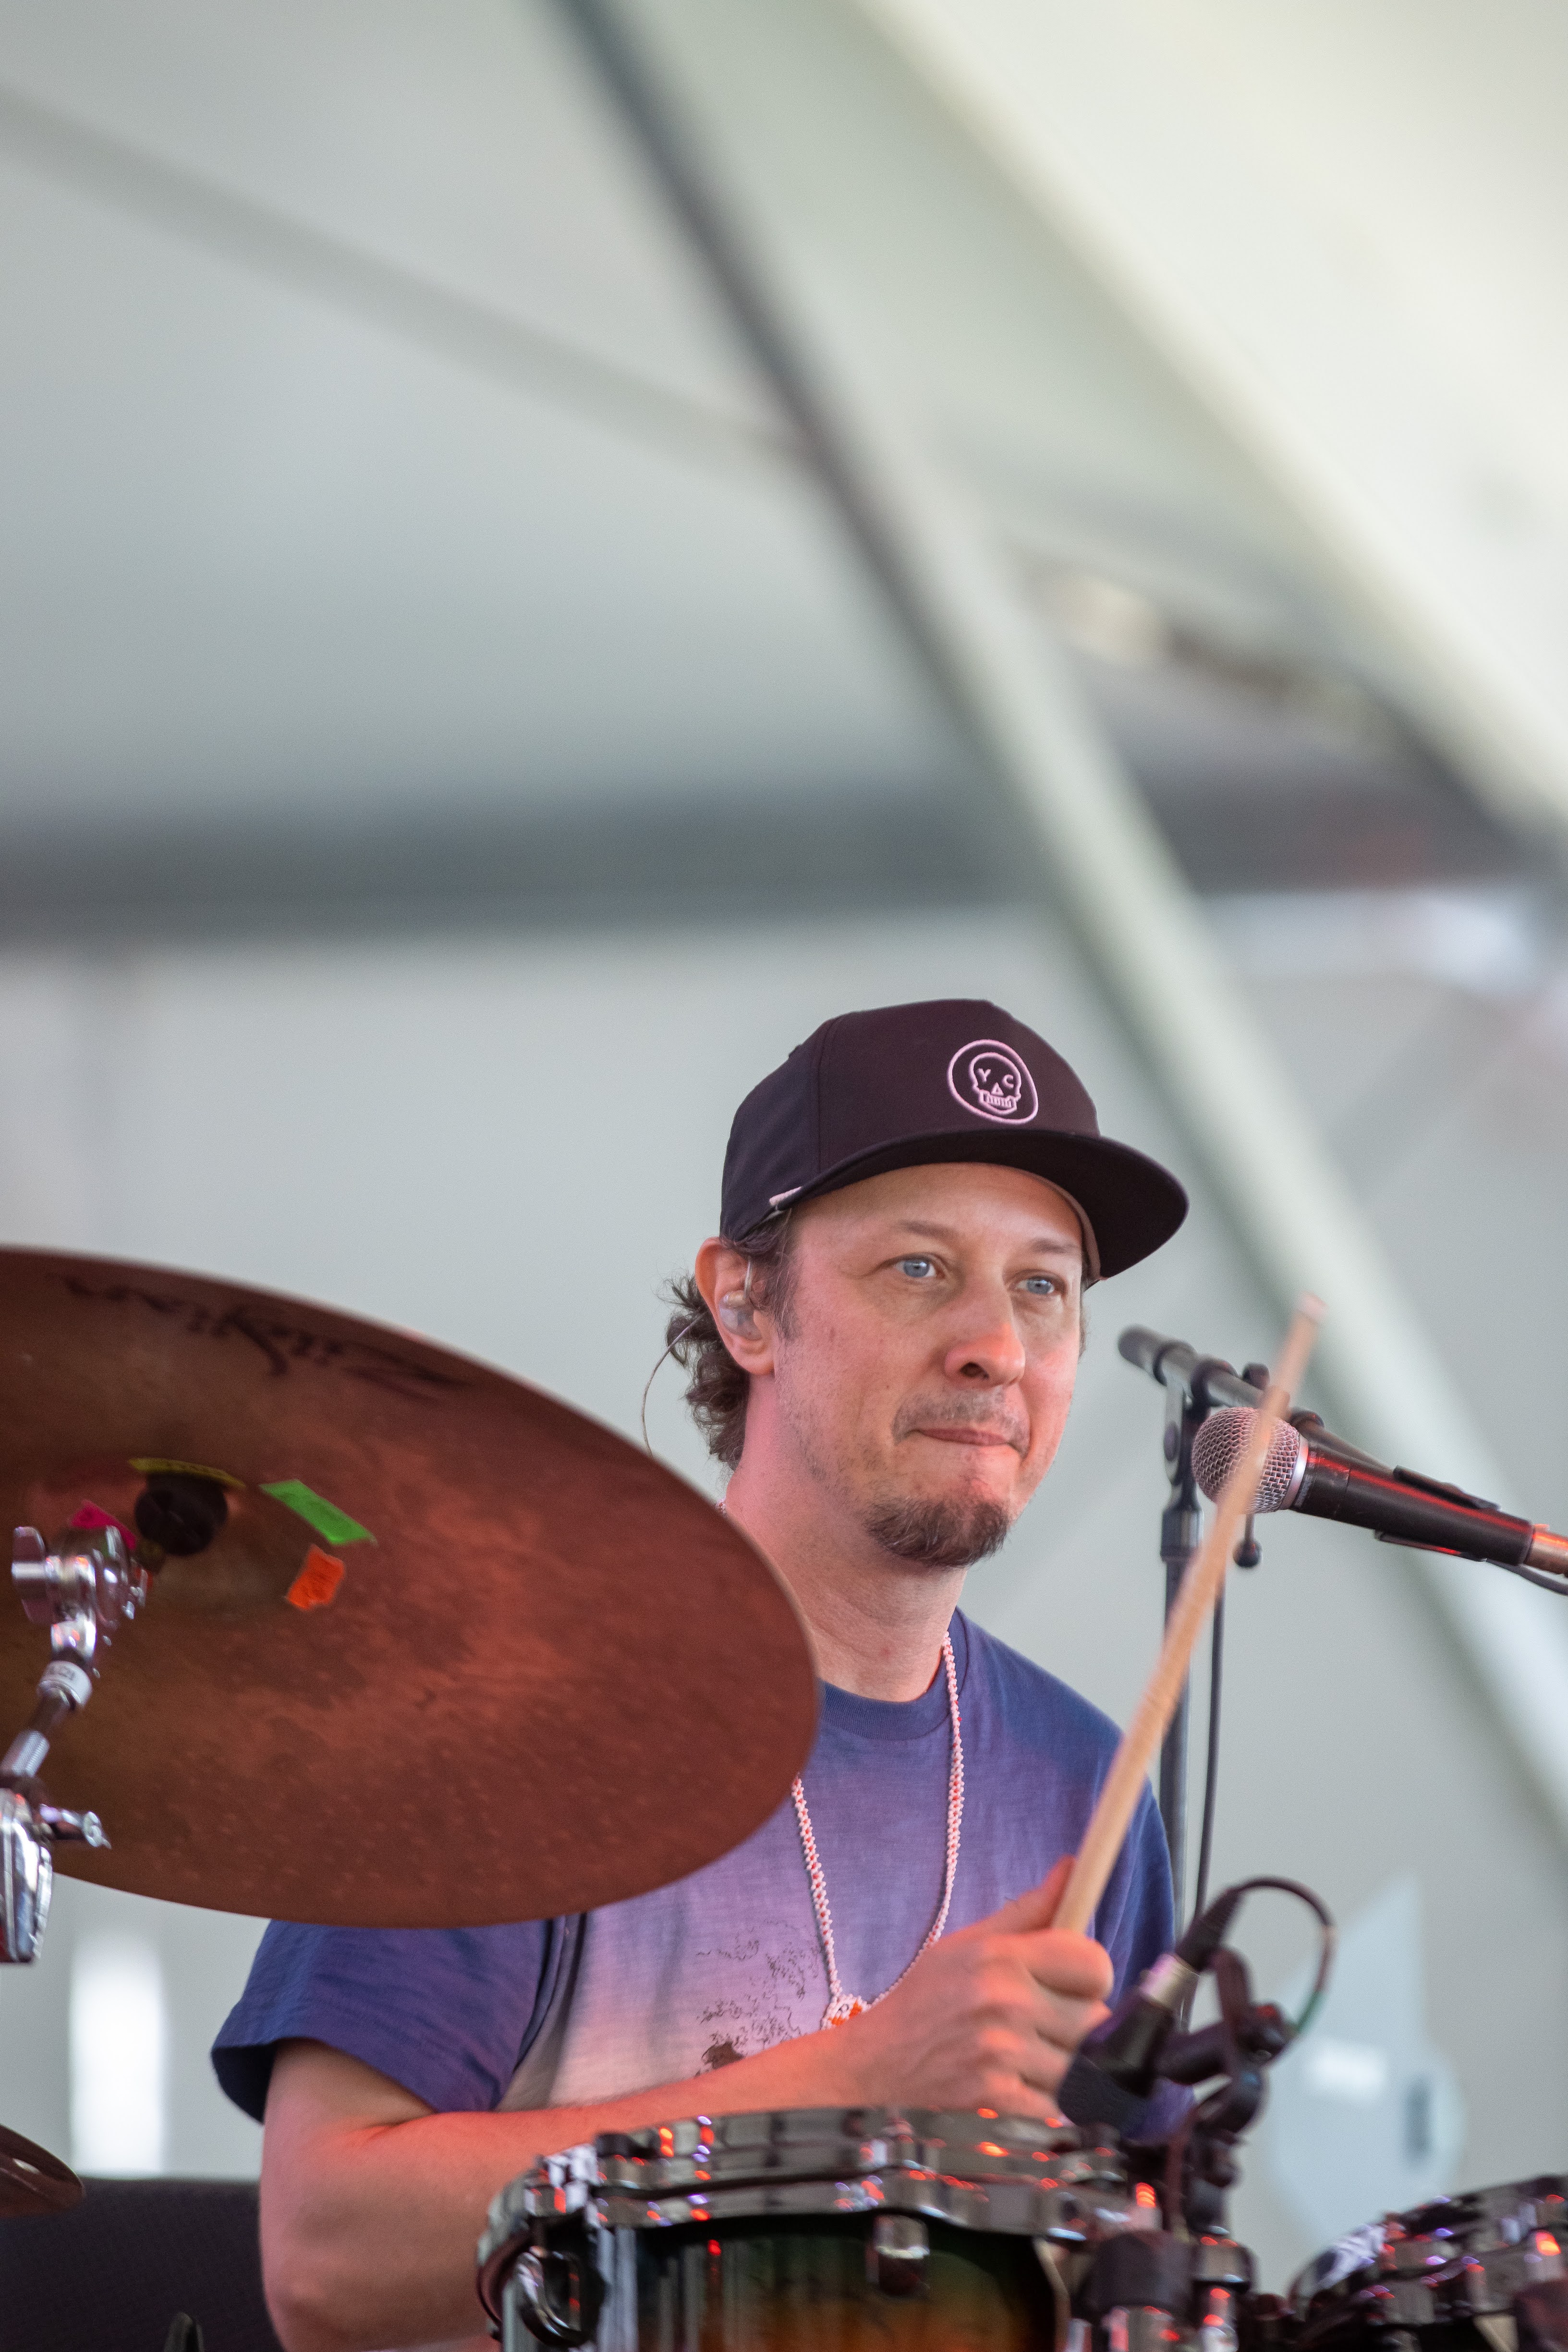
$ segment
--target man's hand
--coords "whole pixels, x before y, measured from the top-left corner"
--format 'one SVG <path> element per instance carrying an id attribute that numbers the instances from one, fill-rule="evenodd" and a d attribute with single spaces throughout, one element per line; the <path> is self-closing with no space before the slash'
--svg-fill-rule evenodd
<path id="1" fill-rule="evenodd" d="M 1072 1861 L 1067 1856 L 1039 1886 L 1005 1905 L 990 1917 L 940 1939 L 898 1988 L 868 2012 L 832 2031 L 843 2040 L 839 2053 L 857 2103 L 887 2103 L 960 2109 L 981 2107 L 1046 2121 L 1059 2120 L 1053 2096 L 1079 2042 L 1103 2018 L 1113 1971 L 1106 1951 L 1087 1937 L 1050 1927 Z"/>

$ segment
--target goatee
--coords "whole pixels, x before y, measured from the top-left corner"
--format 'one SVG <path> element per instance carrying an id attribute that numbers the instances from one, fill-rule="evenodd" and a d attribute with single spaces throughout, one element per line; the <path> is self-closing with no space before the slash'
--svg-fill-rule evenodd
<path id="1" fill-rule="evenodd" d="M 865 1522 L 867 1531 L 884 1549 L 900 1559 L 938 1570 L 965 1569 L 998 1550 L 1009 1531 L 1010 1517 L 1002 1506 L 987 1498 L 963 1500 L 899 1501 L 874 1508 Z"/>

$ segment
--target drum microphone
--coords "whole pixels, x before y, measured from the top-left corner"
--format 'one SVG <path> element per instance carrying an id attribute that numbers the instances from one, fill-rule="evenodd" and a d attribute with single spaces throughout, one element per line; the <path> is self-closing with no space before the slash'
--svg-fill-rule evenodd
<path id="1" fill-rule="evenodd" d="M 1333 1920 L 1320 1897 L 1300 1882 L 1270 1875 L 1252 1878 L 1226 1887 L 1191 1922 L 1178 1941 L 1152 1965 L 1115 2011 L 1081 2042 L 1056 2095 L 1066 2119 L 1085 2127 L 1111 2126 L 1126 2140 L 1163 2137 L 1176 2118 L 1158 2114 L 1154 2095 L 1163 2084 L 1194 2087 L 1222 2074 L 1264 2068 L 1296 2039 L 1316 2010 L 1326 1988 L 1337 1942 Z M 1283 1893 L 1304 1904 L 1320 1922 L 1319 1955 L 1311 1992 L 1300 2017 L 1291 2021 L 1271 2003 L 1252 2003 L 1245 1962 L 1226 1946 L 1226 1936 L 1243 1899 L 1261 1889 Z M 1214 1970 L 1222 2011 L 1218 2023 L 1186 2032 L 1184 2013 L 1200 1975 Z"/>
<path id="2" fill-rule="evenodd" d="M 1156 1961 L 1115 2011 L 1082 2042 L 1057 2093 L 1058 2104 L 1069 2121 L 1081 2125 L 1109 2125 L 1131 2136 L 1144 2119 L 1147 2102 L 1158 2080 L 1161 2058 L 1193 1988 L 1221 1944 L 1244 1889 L 1228 1887 L 1187 1929 L 1178 1943 Z"/>
<path id="3" fill-rule="evenodd" d="M 1568 1593 L 1568 1538 L 1505 1512 L 1490 1502 L 1405 1467 L 1389 1469 L 1321 1430 L 1276 1422 L 1253 1510 L 1261 1515 L 1286 1508 L 1360 1527 L 1386 1542 L 1498 1565 Z M 1257 1409 L 1237 1404 L 1215 1411 L 1204 1422 L 1194 1441 L 1192 1459 L 1198 1484 L 1210 1501 L 1217 1499 L 1248 1438 Z"/>

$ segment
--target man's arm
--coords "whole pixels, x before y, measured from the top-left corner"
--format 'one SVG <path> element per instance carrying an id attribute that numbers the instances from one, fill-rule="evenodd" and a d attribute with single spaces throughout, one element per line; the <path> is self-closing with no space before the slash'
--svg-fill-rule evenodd
<path id="1" fill-rule="evenodd" d="M 695 2113 L 883 2104 L 973 2108 L 1055 2120 L 1053 2094 L 1079 2042 L 1102 2014 L 1111 1966 L 1099 1945 L 1047 1927 L 1068 1865 L 1061 1864 L 1041 1888 L 934 1946 L 896 1991 L 862 2016 L 694 2078 L 587 2106 L 519 2113 L 438 2114 L 384 2075 L 317 2042 L 287 2042 L 278 2053 L 267 2109 L 261 2192 L 262 2245 L 269 2306 L 288 2352 L 375 2352 L 375 2347 L 484 2343 L 474 2286 L 474 2252 L 490 2197 L 540 2156 L 613 2129 L 628 2129 Z"/>
<path id="2" fill-rule="evenodd" d="M 489 2203 L 498 2189 L 542 2156 L 597 2135 L 685 2116 L 848 2102 L 836 2086 L 825 2033 L 793 2042 L 685 2084 L 661 2086 L 590 2106 L 514 2113 L 436 2114 L 410 2093 L 363 2063 L 315 2042 L 286 2042 L 278 2053 L 267 2107 L 261 2190 L 262 2248 L 269 2307 L 288 2352 L 372 2352 L 372 2348 L 457 2342 L 489 2345 L 475 2292 L 475 2252 Z"/>

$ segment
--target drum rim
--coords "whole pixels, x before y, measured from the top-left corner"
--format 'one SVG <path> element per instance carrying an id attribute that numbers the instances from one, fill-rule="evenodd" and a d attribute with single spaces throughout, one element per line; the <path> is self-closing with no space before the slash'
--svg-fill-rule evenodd
<path id="1" fill-rule="evenodd" d="M 979 2235 L 1041 2238 L 1071 2249 L 1111 2231 L 1158 2228 L 1158 2214 L 1138 2203 L 1116 2135 L 967 2110 L 837 2108 L 756 2110 L 611 2133 L 542 2157 L 496 2193 L 478 2250 L 480 2297 L 492 2314 L 508 2265 L 552 2227 L 638 2232 L 819 2216 L 850 2222 L 887 2211 L 906 2213 Z M 734 2165 L 699 2160 L 729 2155 Z"/>
<path id="2" fill-rule="evenodd" d="M 1288 2284 L 1285 2300 L 1297 2317 L 1327 2316 L 1337 2303 L 1350 2308 L 1357 2294 L 1385 2274 L 1385 2256 L 1394 2246 L 1422 2246 L 1441 2237 L 1451 2242 L 1454 2257 L 1513 2251 L 1532 2230 L 1562 2225 L 1562 2217 L 1538 2218 L 1541 2205 L 1568 2203 L 1568 2173 L 1542 2173 L 1433 2196 L 1404 2209 L 1394 2209 L 1344 2233 L 1303 2264 Z M 1481 2232 L 1511 2216 L 1520 2217 L 1520 2238 L 1480 2249 L 1474 2242 Z M 1391 2283 L 1415 2287 L 1434 2274 L 1423 2264 L 1400 2276 L 1391 2268 L 1386 2273 Z M 1322 2277 L 1317 2275 L 1342 2252 L 1361 2256 Z"/>

